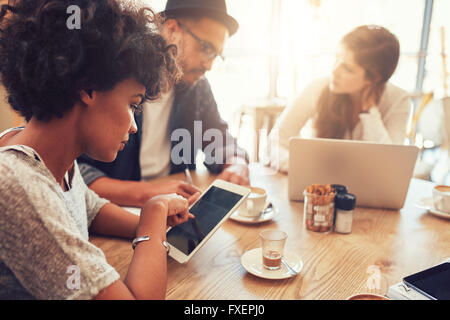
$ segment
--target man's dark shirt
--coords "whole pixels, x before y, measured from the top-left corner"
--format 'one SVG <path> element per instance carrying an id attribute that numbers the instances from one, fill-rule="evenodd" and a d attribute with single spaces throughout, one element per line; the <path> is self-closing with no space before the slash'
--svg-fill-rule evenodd
<path id="1" fill-rule="evenodd" d="M 214 97 L 209 84 L 205 77 L 192 86 L 179 85 L 175 86 L 175 95 L 168 126 L 167 139 L 171 140 L 172 133 L 176 130 L 180 133 L 188 134 L 190 138 L 190 150 L 185 153 L 179 151 L 182 139 L 175 136 L 171 142 L 171 150 L 175 151 L 175 157 L 171 157 L 171 174 L 185 170 L 185 164 L 191 169 L 195 169 L 195 160 L 198 151 L 205 151 L 205 165 L 211 173 L 221 173 L 226 159 L 232 156 L 238 156 L 244 158 L 248 161 L 248 155 L 244 150 L 238 147 L 236 141 L 228 131 L 228 125 L 220 117 Z M 130 135 L 129 140 L 124 150 L 119 152 L 117 157 L 111 164 L 94 160 L 85 155 L 78 158 L 78 163 L 85 182 L 88 186 L 97 179 L 104 176 L 116 179 L 141 181 L 140 148 L 142 137 L 142 114 L 136 114 L 135 118 L 138 129 L 136 134 Z M 223 141 L 219 141 L 204 139 L 204 132 L 209 129 L 218 129 L 208 131 L 211 133 L 220 131 Z M 224 146 L 223 150 L 216 149 L 215 152 L 211 152 L 211 144 Z M 220 161 L 215 161 L 216 153 L 224 155 Z M 149 108 L 143 112 L 151 112 L 151 108 Z M 185 163 L 179 163 L 181 157 Z M 195 144 L 194 141 L 201 141 Z M 148 130 L 152 128 L 144 128 Z"/>

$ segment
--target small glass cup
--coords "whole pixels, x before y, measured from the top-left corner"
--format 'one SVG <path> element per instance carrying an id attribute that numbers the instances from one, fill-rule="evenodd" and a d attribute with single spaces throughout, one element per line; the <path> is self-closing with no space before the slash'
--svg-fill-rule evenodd
<path id="1" fill-rule="evenodd" d="M 304 194 L 304 214 L 303 218 L 306 229 L 317 232 L 321 232 L 326 233 L 331 231 L 333 226 L 334 214 L 334 204 L 335 192 L 327 195 L 320 195 L 308 193 L 305 189 Z"/>
<path id="2" fill-rule="evenodd" d="M 281 259 L 283 255 L 284 247 L 287 236 L 285 232 L 278 230 L 268 229 L 270 230 L 264 230 L 260 232 L 261 243 L 262 251 L 262 257 L 263 267 L 269 270 L 276 270 L 280 269 L 281 265 Z"/>

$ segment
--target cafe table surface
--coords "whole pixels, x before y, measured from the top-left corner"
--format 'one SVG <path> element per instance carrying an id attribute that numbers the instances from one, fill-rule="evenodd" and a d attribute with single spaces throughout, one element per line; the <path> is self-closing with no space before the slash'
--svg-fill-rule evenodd
<path id="1" fill-rule="evenodd" d="M 268 198 L 279 211 L 273 220 L 258 224 L 245 224 L 229 219 L 186 264 L 181 264 L 168 257 L 167 299 L 218 299 L 222 300 L 297 299 L 344 299 L 354 294 L 368 292 L 385 295 L 390 286 L 399 282 L 406 276 L 437 264 L 450 257 L 450 220 L 437 217 L 415 205 L 422 197 L 431 197 L 433 183 L 412 178 L 404 206 L 400 211 L 358 207 L 355 209 L 351 234 L 328 233 L 324 234 L 305 230 L 303 223 L 303 202 L 289 201 L 287 193 L 287 176 L 255 163 L 250 165 L 251 185 L 266 188 Z M 241 263 L 241 257 L 246 251 L 260 247 L 259 231 L 270 228 L 279 229 L 288 233 L 285 249 L 300 256 L 304 264 L 301 271 L 297 276 L 281 280 L 270 280 L 257 277 L 247 272 Z M 104 252 L 108 262 L 125 278 L 133 253 L 129 240 L 91 235 L 90 241 Z M 195 185 L 204 190 L 217 177 L 208 173 L 204 167 L 191 172 Z M 185 178 L 183 172 L 159 179 L 161 181 Z"/>

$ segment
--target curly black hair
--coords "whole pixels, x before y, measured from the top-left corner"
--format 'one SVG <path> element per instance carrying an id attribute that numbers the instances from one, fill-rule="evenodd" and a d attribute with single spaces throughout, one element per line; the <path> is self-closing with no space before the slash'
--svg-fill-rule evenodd
<path id="1" fill-rule="evenodd" d="M 158 97 L 161 91 L 170 86 L 179 78 L 180 72 L 175 61 L 176 46 L 168 45 L 159 33 L 160 23 L 158 16 L 149 8 L 140 8 L 134 5 L 114 0 L 10 0 L 8 5 L 3 5 L 0 15 L 0 69 L 1 79 L 7 91 L 9 104 L 28 121 L 33 117 L 41 121 L 48 121 L 56 116 L 60 118 L 80 100 L 80 91 L 85 90 L 107 91 L 114 88 L 116 84 L 131 77 L 146 87 L 146 100 L 152 100 Z M 67 23 L 70 16 L 68 8 L 74 4 L 80 9 L 81 24 L 79 29 L 69 28 Z"/>

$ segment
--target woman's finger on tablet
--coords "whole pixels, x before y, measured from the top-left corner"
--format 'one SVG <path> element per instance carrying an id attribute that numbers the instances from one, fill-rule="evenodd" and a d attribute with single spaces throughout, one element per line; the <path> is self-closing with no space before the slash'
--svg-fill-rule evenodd
<path id="1" fill-rule="evenodd" d="M 165 199 L 166 202 L 167 200 L 168 210 L 168 216 L 176 215 L 177 214 L 186 210 L 189 207 L 187 199 L 180 195 L 176 194 L 168 194 L 166 195 L 157 196 Z"/>
<path id="2" fill-rule="evenodd" d="M 180 224 L 185 222 L 189 220 L 189 213 L 186 209 L 185 211 L 179 213 L 175 215 L 169 217 L 168 223 L 171 223 L 172 226 Z"/>
<path id="3" fill-rule="evenodd" d="M 196 192 L 196 193 L 189 197 L 188 200 L 188 204 L 189 206 L 193 204 L 194 202 L 198 200 L 198 199 L 201 195 L 201 193 L 200 192 Z"/>
<path id="4" fill-rule="evenodd" d="M 172 227 L 177 225 L 179 224 L 179 220 L 176 215 L 172 215 L 174 216 L 169 216 L 167 219 L 167 225 Z"/>
<path id="5" fill-rule="evenodd" d="M 180 219 L 182 222 L 183 223 L 189 220 L 190 216 L 189 217 L 189 213 L 187 209 L 180 217 Z"/>

